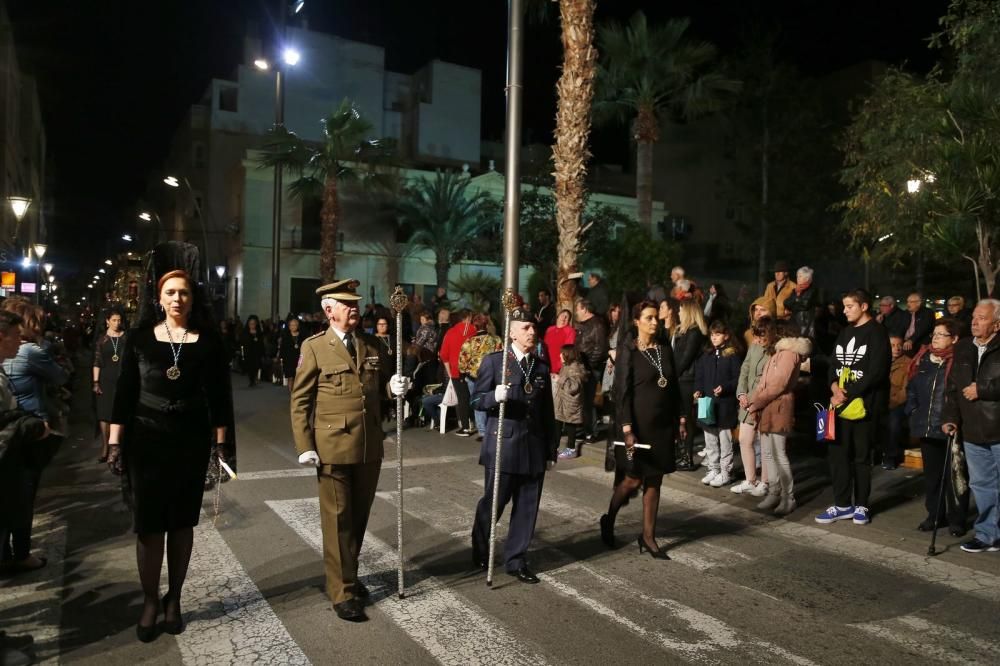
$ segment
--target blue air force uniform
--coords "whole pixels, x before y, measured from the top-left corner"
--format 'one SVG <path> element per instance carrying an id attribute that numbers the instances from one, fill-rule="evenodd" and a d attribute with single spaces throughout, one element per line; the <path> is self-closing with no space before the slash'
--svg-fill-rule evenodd
<path id="1" fill-rule="evenodd" d="M 524 355 L 511 344 L 504 351 L 492 353 L 484 358 L 478 372 L 475 388 L 475 397 L 487 414 L 486 431 L 481 448 L 479 463 L 485 467 L 485 491 L 477 506 L 472 535 L 474 560 L 484 561 L 488 554 L 499 409 L 493 389 L 500 384 L 509 384 L 503 426 L 498 511 L 498 521 L 508 502 L 512 502 L 510 525 L 504 548 L 505 569 L 509 573 L 515 573 L 527 565 L 526 553 L 534 532 L 547 462 L 556 460 L 557 438 L 549 366 L 534 353 Z M 508 354 L 507 379 L 502 378 L 503 355 Z"/>

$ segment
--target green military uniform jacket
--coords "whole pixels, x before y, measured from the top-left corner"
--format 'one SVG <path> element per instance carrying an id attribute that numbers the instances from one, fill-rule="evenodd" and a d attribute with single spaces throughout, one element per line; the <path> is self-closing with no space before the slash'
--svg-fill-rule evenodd
<path id="1" fill-rule="evenodd" d="M 384 346 L 374 337 L 357 330 L 353 332 L 357 358 L 351 359 L 345 345 L 333 329 L 329 328 L 326 332 L 312 336 L 303 343 L 291 393 L 291 423 L 296 449 L 299 455 L 315 449 L 324 465 L 369 463 L 383 459 L 383 434 L 379 401 L 385 396 L 386 386 L 393 373 Z"/>

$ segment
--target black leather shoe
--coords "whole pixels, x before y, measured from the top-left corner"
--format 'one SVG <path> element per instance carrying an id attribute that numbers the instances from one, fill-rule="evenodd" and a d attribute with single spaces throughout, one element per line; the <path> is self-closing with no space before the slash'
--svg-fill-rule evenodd
<path id="1" fill-rule="evenodd" d="M 954 537 L 960 537 L 964 536 L 967 532 L 966 528 L 961 525 L 951 525 L 949 529 L 950 535 Z"/>
<path id="2" fill-rule="evenodd" d="M 485 571 L 488 566 L 487 557 L 480 554 L 473 549 L 472 560 L 473 566 L 477 568 Z"/>
<path id="3" fill-rule="evenodd" d="M 356 597 L 361 598 L 367 598 L 371 595 L 368 589 L 361 581 L 356 581 L 354 587 Z"/>
<path id="4" fill-rule="evenodd" d="M 333 608 L 339 618 L 343 620 L 355 622 L 362 622 L 368 620 L 360 600 L 356 598 L 353 598 L 338 604 L 334 604 Z"/>
<path id="5" fill-rule="evenodd" d="M 516 577 L 520 581 L 527 584 L 536 584 L 540 582 L 539 579 L 525 564 L 516 571 L 512 572 L 508 572 L 508 574 Z"/>
<path id="6" fill-rule="evenodd" d="M 924 532 L 929 532 L 935 530 L 935 525 L 934 521 L 932 517 L 928 517 L 918 525 L 917 530 Z M 944 527 L 948 524 L 943 521 L 939 521 L 937 525 L 938 528 Z"/>

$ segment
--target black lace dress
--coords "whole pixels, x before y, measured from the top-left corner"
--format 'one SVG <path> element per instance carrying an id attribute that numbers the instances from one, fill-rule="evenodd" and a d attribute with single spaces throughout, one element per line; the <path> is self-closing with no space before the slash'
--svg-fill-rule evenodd
<path id="1" fill-rule="evenodd" d="M 633 463 L 627 461 L 624 447 L 615 447 L 616 464 L 634 479 L 672 473 L 676 470 L 675 455 L 676 424 L 682 412 L 682 403 L 672 351 L 669 345 L 661 344 L 647 350 L 648 357 L 637 349 L 633 341 L 629 341 L 623 347 L 616 364 L 616 404 L 618 408 L 619 439 L 625 439 L 620 430 L 621 424 L 630 423 L 638 443 L 651 445 L 651 449 L 636 449 Z M 667 383 L 666 387 L 659 386 L 660 372 L 656 365 L 658 360 Z"/>
<path id="2" fill-rule="evenodd" d="M 181 344 L 178 362 L 180 377 L 170 380 L 165 373 L 175 363 L 170 344 L 156 340 L 152 327 L 129 332 L 115 397 L 112 422 L 123 425 L 122 449 L 126 494 L 132 505 L 135 532 L 140 534 L 159 533 L 197 525 L 201 509 L 205 478 L 216 427 L 226 426 L 231 412 L 231 398 L 225 354 L 218 336 L 207 332 L 201 334 L 197 341 Z"/>
<path id="3" fill-rule="evenodd" d="M 95 348 L 93 365 L 100 369 L 99 378 L 99 386 L 102 394 L 96 396 L 96 412 L 98 421 L 111 421 L 116 386 L 120 375 L 120 370 L 124 352 L 124 336 L 114 337 L 105 335 L 100 338 Z"/>

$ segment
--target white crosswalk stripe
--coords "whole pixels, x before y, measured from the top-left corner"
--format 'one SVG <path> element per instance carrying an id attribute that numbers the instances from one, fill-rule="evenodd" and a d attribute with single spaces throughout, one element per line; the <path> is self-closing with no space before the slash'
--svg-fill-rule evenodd
<path id="1" fill-rule="evenodd" d="M 665 482 L 660 497 L 667 507 L 680 506 L 697 511 L 712 513 L 741 525 L 743 534 L 770 538 L 785 537 L 793 542 L 807 544 L 811 548 L 835 554 L 882 567 L 901 574 L 916 576 L 926 582 L 942 585 L 964 593 L 994 602 L 1000 602 L 1000 576 L 878 544 L 844 534 L 841 525 L 826 529 L 773 518 L 753 511 L 673 488 Z M 611 475 L 601 469 L 591 466 L 579 466 L 560 472 L 567 475 L 610 486 Z"/>
<path id="2" fill-rule="evenodd" d="M 190 666 L 228 664 L 310 664 L 309 660 L 298 646 L 229 547 L 204 514 L 201 523 L 195 529 L 195 544 L 182 600 L 183 609 L 188 619 L 187 630 L 176 638 L 184 663 Z"/>
<path id="3" fill-rule="evenodd" d="M 737 630 L 719 619 L 671 599 L 648 595 L 621 577 L 602 573 L 585 564 L 572 564 L 539 576 L 548 584 L 560 593 L 610 621 L 622 626 L 632 634 L 668 651 L 693 661 L 709 661 L 728 652 L 738 651 L 751 659 L 757 651 L 751 648 L 764 649 L 767 653 L 766 663 L 774 663 L 776 656 L 784 661 L 805 666 L 814 666 L 815 662 L 792 653 L 769 642 L 741 636 Z M 584 572 L 600 583 L 601 597 L 583 591 L 565 581 L 574 572 Z M 649 606 L 665 609 L 676 622 L 665 621 L 656 614 L 647 612 Z M 656 622 L 649 622 L 648 617 L 656 617 Z"/>
<path id="4" fill-rule="evenodd" d="M 238 474 L 239 480 L 243 481 L 276 479 L 281 478 L 310 477 L 316 477 L 316 469 L 312 467 L 297 467 L 283 469 L 242 472 Z M 403 468 L 410 468 L 431 465 L 451 464 L 461 462 L 465 462 L 477 459 L 477 456 L 469 455 L 452 455 L 446 456 L 403 458 Z M 382 471 L 397 469 L 395 460 L 383 460 Z"/>
<path id="5" fill-rule="evenodd" d="M 996 656 L 1000 651 L 1000 644 L 985 640 L 970 634 L 911 615 L 906 615 L 878 622 L 856 623 L 852 627 L 871 635 L 892 642 L 910 650 L 919 655 L 932 658 L 946 663 L 967 664 L 996 664 Z"/>
<path id="6" fill-rule="evenodd" d="M 415 642 L 442 664 L 468 665 L 487 664 L 546 664 L 546 660 L 535 650 L 481 610 L 449 590 L 433 577 L 426 577 L 407 588 L 407 597 L 401 600 L 396 597 L 395 550 L 369 533 L 366 537 L 359 564 L 359 572 L 371 589 L 376 607 L 387 616 Z M 319 554 L 323 553 L 318 498 L 299 500 L 268 501 L 267 505 Z"/>

